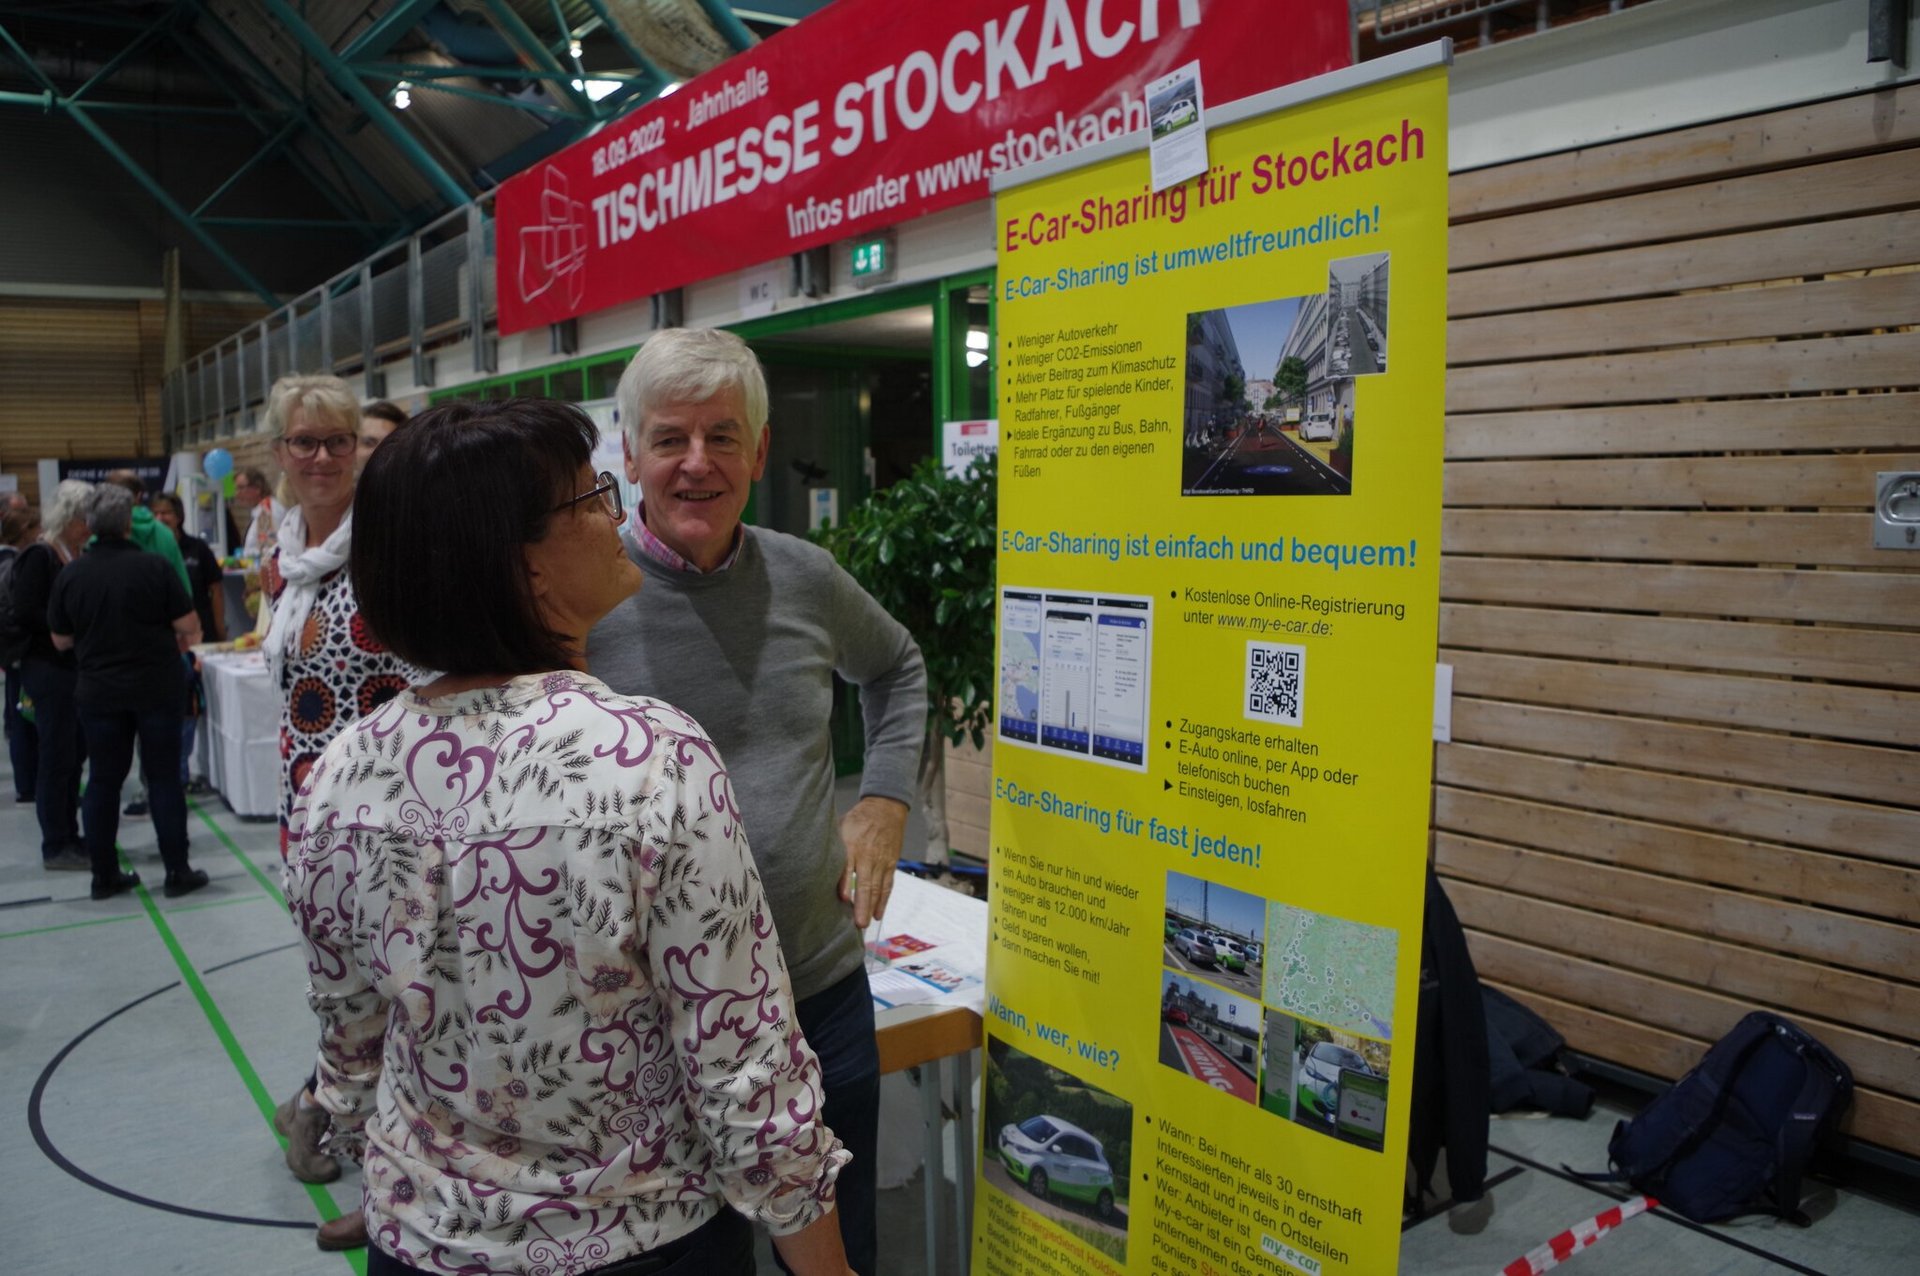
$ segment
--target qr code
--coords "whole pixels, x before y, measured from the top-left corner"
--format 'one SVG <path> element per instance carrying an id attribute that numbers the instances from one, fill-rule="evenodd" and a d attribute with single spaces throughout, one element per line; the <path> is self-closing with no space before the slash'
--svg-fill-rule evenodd
<path id="1" fill-rule="evenodd" d="M 1304 695 L 1304 647 L 1250 641 L 1247 646 L 1245 718 L 1301 727 Z"/>

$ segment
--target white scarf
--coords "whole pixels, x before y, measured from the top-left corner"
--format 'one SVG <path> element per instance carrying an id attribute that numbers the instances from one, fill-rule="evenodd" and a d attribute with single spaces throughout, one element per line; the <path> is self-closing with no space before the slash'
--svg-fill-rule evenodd
<path id="1" fill-rule="evenodd" d="M 262 649 L 276 686 L 280 685 L 287 662 L 298 650 L 299 638 L 319 594 L 321 581 L 346 564 L 351 540 L 351 509 L 344 515 L 338 527 L 317 547 L 308 547 L 303 507 L 296 507 L 288 511 L 277 529 L 278 571 L 286 586 L 272 607 L 270 624 Z"/>

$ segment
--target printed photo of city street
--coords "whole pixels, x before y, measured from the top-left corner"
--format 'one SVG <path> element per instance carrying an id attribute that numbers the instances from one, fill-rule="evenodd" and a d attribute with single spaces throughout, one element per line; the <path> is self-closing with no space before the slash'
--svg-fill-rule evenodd
<path id="1" fill-rule="evenodd" d="M 1377 253 L 1332 261 L 1329 266 L 1328 307 L 1328 372 L 1333 377 L 1377 375 L 1387 372 L 1388 286 L 1388 253 Z"/>
<path id="2" fill-rule="evenodd" d="M 1354 461 L 1355 409 L 1352 376 L 1333 372 L 1333 316 L 1350 314 L 1334 300 L 1345 295 L 1345 286 L 1333 281 L 1325 292 L 1191 313 L 1187 317 L 1182 494 L 1189 496 L 1343 496 L 1351 493 Z M 1348 365 L 1352 364 L 1352 337 L 1344 338 Z"/>
<path id="3" fill-rule="evenodd" d="M 1259 1062 L 1261 1007 L 1256 1001 L 1229 993 L 1171 969 L 1162 971 L 1160 1063 L 1246 1103 L 1258 1102 L 1257 1075 Z"/>

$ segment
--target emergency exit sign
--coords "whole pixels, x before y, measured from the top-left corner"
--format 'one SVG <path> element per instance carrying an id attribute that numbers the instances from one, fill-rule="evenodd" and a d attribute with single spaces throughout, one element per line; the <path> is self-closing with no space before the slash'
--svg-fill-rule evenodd
<path id="1" fill-rule="evenodd" d="M 852 246 L 851 267 L 852 282 L 859 288 L 892 281 L 895 273 L 895 247 L 893 233 L 888 232 L 855 241 Z"/>

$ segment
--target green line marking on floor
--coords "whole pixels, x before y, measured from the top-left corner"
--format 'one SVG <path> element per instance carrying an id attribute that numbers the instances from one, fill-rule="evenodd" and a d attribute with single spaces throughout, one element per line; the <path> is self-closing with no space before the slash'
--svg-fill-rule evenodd
<path id="1" fill-rule="evenodd" d="M 147 887 L 143 884 L 133 889 L 147 917 L 175 962 L 183 983 L 191 992 L 240 1077 L 270 1131 L 273 1114 L 277 1104 L 265 1087 L 191 961 L 187 957 L 166 917 L 158 907 Z M 341 1211 L 324 1185 L 306 1184 L 305 1188 L 321 1220 L 328 1221 L 340 1217 Z M 355 1276 L 366 1276 L 366 1250 L 346 1251 L 344 1255 Z M 123 869 L 131 872 L 131 860 L 117 846 Z M 284 1147 L 284 1141 L 275 1133 L 274 1138 Z"/>
<path id="2" fill-rule="evenodd" d="M 265 897 L 249 894 L 231 898 L 214 900 L 162 910 L 169 916 L 243 904 L 258 903 Z"/>
<path id="3" fill-rule="evenodd" d="M 229 835 L 197 801 L 189 798 L 188 805 L 213 832 L 242 865 L 267 892 L 284 906 L 285 900 L 277 883 L 273 882 L 242 850 Z"/>
<path id="4" fill-rule="evenodd" d="M 15 931 L 0 932 L 0 939 L 52 933 L 74 929 L 141 919 L 142 913 L 127 913 L 114 916 Z M 259 902 L 263 897 L 250 894 L 233 898 L 209 901 L 165 910 L 169 915 L 173 915 L 241 904 Z"/>
<path id="5" fill-rule="evenodd" d="M 139 919 L 141 915 L 136 913 L 129 913 L 114 916 L 9 932 L 0 932 L 0 939 L 46 934 L 74 929 L 135 920 Z"/>

